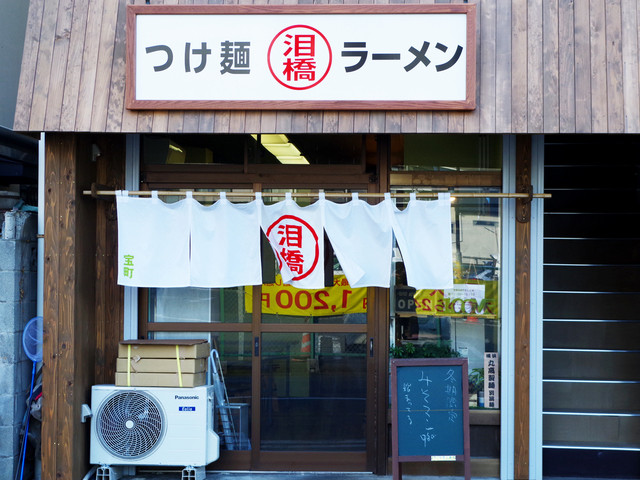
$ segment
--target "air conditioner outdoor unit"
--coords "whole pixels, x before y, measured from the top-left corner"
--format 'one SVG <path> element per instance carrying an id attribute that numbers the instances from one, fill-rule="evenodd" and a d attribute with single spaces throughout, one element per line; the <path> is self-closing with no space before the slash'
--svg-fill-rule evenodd
<path id="1" fill-rule="evenodd" d="M 214 392 L 211 386 L 188 388 L 136 387 L 117 387 L 113 385 L 97 385 L 92 387 L 91 409 L 92 413 L 91 426 L 90 463 L 101 465 L 147 465 L 184 466 L 203 467 L 219 458 L 219 438 L 214 429 Z"/>

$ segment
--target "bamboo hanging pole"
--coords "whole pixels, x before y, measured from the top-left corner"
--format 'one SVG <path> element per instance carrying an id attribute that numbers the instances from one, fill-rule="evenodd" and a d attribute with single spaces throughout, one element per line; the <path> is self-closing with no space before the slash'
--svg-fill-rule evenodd
<path id="1" fill-rule="evenodd" d="M 490 193 L 450 192 L 452 197 L 466 198 L 551 198 L 551 194 L 534 194 L 530 196 L 528 193 Z M 82 191 L 86 195 L 90 195 L 94 197 L 102 197 L 115 196 L 116 192 L 112 190 L 93 190 Z M 225 192 L 227 198 L 245 198 L 254 196 L 254 192 Z M 345 192 L 325 192 L 325 198 L 349 198 L 353 194 Z M 194 197 L 209 197 L 218 198 L 221 192 L 202 192 L 192 191 Z M 186 191 L 157 191 L 159 196 L 186 196 Z M 318 193 L 298 193 L 292 192 L 290 196 L 300 198 L 318 198 Z M 359 198 L 384 198 L 384 193 L 358 193 Z M 439 192 L 423 192 L 415 194 L 417 198 L 437 198 Z M 151 197 L 151 191 L 128 191 L 129 196 Z M 284 198 L 287 193 L 279 192 L 262 192 L 263 197 L 269 197 Z M 391 193 L 391 198 L 406 198 L 410 196 L 410 193 Z"/>

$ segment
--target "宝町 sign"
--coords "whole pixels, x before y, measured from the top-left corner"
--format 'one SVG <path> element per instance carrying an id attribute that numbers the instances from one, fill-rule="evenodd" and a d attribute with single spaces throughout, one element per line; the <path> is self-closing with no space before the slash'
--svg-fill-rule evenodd
<path id="1" fill-rule="evenodd" d="M 432 5 L 266 5 L 128 6 L 127 35 L 127 109 L 450 109 L 467 110 L 475 108 L 475 4 L 436 4 Z"/>

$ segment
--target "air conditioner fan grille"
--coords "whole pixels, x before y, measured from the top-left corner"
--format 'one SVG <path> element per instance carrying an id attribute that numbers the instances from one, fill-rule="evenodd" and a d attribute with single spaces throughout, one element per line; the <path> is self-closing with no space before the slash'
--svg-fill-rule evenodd
<path id="1" fill-rule="evenodd" d="M 124 459 L 131 459 L 142 458 L 150 454 L 160 445 L 164 432 L 164 417 L 161 408 L 153 398 L 141 393 L 132 391 L 117 393 L 108 399 L 100 410 L 97 420 L 97 433 L 101 443 L 112 455 Z"/>

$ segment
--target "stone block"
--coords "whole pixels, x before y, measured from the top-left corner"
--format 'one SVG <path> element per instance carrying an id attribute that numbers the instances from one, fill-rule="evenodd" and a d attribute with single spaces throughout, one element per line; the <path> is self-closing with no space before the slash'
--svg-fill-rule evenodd
<path id="1" fill-rule="evenodd" d="M 20 290 L 18 285 L 19 281 L 19 276 L 17 276 L 15 271 L 0 271 L 0 302 L 14 302 L 20 300 Z"/>
<path id="2" fill-rule="evenodd" d="M 17 250 L 20 242 L 13 240 L 0 239 L 0 271 L 12 271 L 19 270 L 21 262 Z"/>
<path id="3" fill-rule="evenodd" d="M 22 317 L 23 313 L 23 309 L 21 304 L 17 302 L 0 302 L 0 331 L 8 334 L 17 332 L 23 329 Z"/>
<path id="4" fill-rule="evenodd" d="M 0 457 L 5 456 L 14 456 L 19 454 L 20 450 L 19 433 L 19 429 L 16 429 L 12 426 L 0 426 Z"/>
<path id="5" fill-rule="evenodd" d="M 22 343 L 22 332 L 10 333 L 0 332 L 0 365 L 13 364 L 26 359 L 27 358 L 23 350 Z M 0 389 L 0 392 L 4 392 L 5 390 Z"/>
<path id="6" fill-rule="evenodd" d="M 16 387 L 20 388 L 20 379 L 16 377 L 15 365 L 12 363 L 8 363 L 0 362 L 0 391 L 13 394 L 16 390 Z M 16 386 L 16 380 L 19 382 Z"/>
<path id="7" fill-rule="evenodd" d="M 13 426 L 15 419 L 15 400 L 16 400 L 14 395 L 2 394 L 0 397 L 0 426 Z"/>
<path id="8" fill-rule="evenodd" d="M 33 241 L 21 241 L 0 239 L 0 271 L 37 272 L 37 242 Z"/>
<path id="9" fill-rule="evenodd" d="M 17 363 L 12 363 L 0 362 L 0 391 L 7 395 L 18 395 L 26 398 L 28 394 L 31 382 L 32 362 L 27 360 Z"/>
<path id="10" fill-rule="evenodd" d="M 21 468 L 18 464 L 18 459 L 13 456 L 3 456 L 0 452 L 0 472 L 5 472 L 8 478 L 13 479 L 15 475 L 16 469 Z"/>

